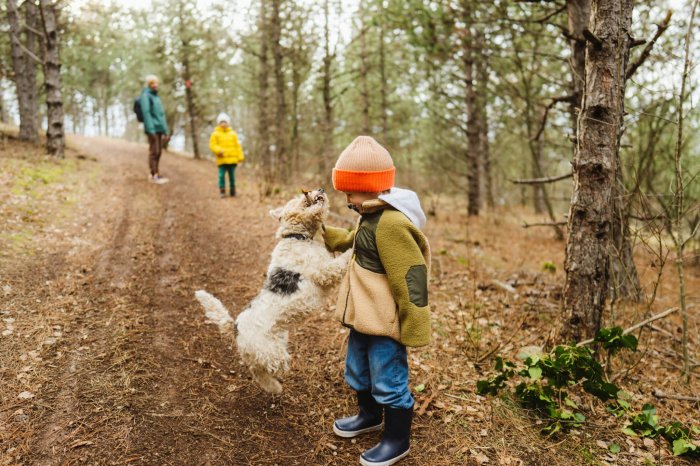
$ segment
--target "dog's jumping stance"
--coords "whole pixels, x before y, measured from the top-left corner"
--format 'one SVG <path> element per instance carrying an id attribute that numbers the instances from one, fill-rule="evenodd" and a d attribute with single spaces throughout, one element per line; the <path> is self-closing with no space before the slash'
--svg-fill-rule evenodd
<path id="1" fill-rule="evenodd" d="M 280 208 L 270 211 L 271 216 L 281 222 L 276 234 L 278 242 L 272 253 L 264 287 L 234 321 L 220 301 L 202 289 L 194 294 L 203 306 L 208 318 L 218 324 L 223 332 L 230 330 L 231 324 L 235 324 L 235 339 L 240 357 L 249 368 L 256 383 L 268 393 L 279 394 L 283 387 L 276 377 L 288 369 L 290 357 L 287 349 L 288 333 L 284 327 L 285 323 L 297 316 L 322 310 L 329 292 L 341 279 L 347 267 L 352 250 L 334 258 L 321 243 L 313 240 L 314 235 L 318 232 L 328 211 L 328 200 L 322 188 L 314 191 L 306 191 Z"/>

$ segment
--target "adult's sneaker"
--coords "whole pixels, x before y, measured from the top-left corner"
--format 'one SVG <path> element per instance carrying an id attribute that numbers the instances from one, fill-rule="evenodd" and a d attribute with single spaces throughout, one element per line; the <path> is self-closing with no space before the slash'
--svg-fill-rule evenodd
<path id="1" fill-rule="evenodd" d="M 157 184 L 165 184 L 169 182 L 169 179 L 161 176 L 159 175 L 154 175 L 153 178 L 153 182 Z"/>

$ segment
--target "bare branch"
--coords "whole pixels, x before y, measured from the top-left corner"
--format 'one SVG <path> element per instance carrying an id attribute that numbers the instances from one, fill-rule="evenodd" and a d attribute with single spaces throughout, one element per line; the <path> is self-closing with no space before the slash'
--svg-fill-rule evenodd
<path id="1" fill-rule="evenodd" d="M 552 98 L 552 102 L 549 103 L 545 109 L 538 130 L 536 134 L 531 140 L 535 141 L 539 140 L 544 131 L 548 117 L 549 111 L 558 103 L 562 102 L 575 103 L 574 100 L 576 98 L 576 94 L 569 95 L 557 97 Z"/>
<path id="2" fill-rule="evenodd" d="M 700 398 L 696 397 L 685 396 L 679 395 L 673 395 L 667 394 L 659 389 L 655 389 L 653 393 L 655 397 L 659 398 L 676 400 L 685 401 L 689 401 L 697 403 L 700 402 Z"/>
<path id="3" fill-rule="evenodd" d="M 558 228 L 562 226 L 566 226 L 567 222 L 563 221 L 561 222 L 546 222 L 532 223 L 528 223 L 524 222 L 522 226 L 523 228 L 538 227 L 546 226 L 549 227 Z"/>
<path id="4" fill-rule="evenodd" d="M 573 176 L 573 172 L 571 172 L 566 174 L 557 176 L 540 178 L 528 179 L 523 179 L 509 180 L 515 184 L 545 184 L 554 182 L 570 178 Z"/>
<path id="5" fill-rule="evenodd" d="M 36 55 L 23 44 L 22 42 L 16 35 L 12 34 L 12 38 L 23 51 L 23 52 L 38 64 L 44 65 L 44 61 Z"/>
<path id="6" fill-rule="evenodd" d="M 603 43 L 601 39 L 596 36 L 593 32 L 586 28 L 582 32 L 583 35 L 586 40 L 591 43 L 595 48 L 599 50 L 603 48 Z"/>
<path id="7" fill-rule="evenodd" d="M 643 321 L 629 327 L 623 330 L 623 336 L 654 321 L 658 320 L 667 316 L 679 310 L 680 308 L 674 307 L 653 316 Z M 593 343 L 595 339 L 590 339 L 578 343 L 576 346 L 584 346 Z"/>
<path id="8" fill-rule="evenodd" d="M 627 67 L 625 79 L 630 79 L 641 65 L 643 64 L 650 55 L 653 48 L 656 42 L 669 26 L 672 15 L 672 10 L 669 10 L 661 23 L 657 24 L 657 30 L 652 39 L 647 44 L 644 49 L 636 60 Z"/>

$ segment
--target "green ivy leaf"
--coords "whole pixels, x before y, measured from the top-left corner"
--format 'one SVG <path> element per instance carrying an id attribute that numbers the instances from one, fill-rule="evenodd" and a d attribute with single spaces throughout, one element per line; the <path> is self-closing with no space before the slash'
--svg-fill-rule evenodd
<path id="1" fill-rule="evenodd" d="M 534 366 L 536 367 L 530 367 L 528 370 L 529 377 L 534 380 L 540 380 L 542 375 L 542 370 L 540 367 Z"/>
<path id="2" fill-rule="evenodd" d="M 621 337 L 621 341 L 622 347 L 635 351 L 637 350 L 638 342 L 637 338 L 635 336 L 631 335 L 624 335 Z"/>
<path id="3" fill-rule="evenodd" d="M 614 454 L 618 454 L 621 450 L 621 447 L 616 443 L 612 443 L 609 447 L 609 451 Z"/>
<path id="4" fill-rule="evenodd" d="M 419 384 L 419 385 L 414 388 L 416 389 L 414 389 L 416 393 L 420 393 L 424 391 L 425 389 L 425 384 Z M 476 383 L 478 388 L 480 382 L 486 382 L 484 381 L 480 381 Z"/>
<path id="5" fill-rule="evenodd" d="M 633 437 L 637 437 L 638 436 L 636 432 L 635 431 L 628 427 L 625 427 L 621 429 L 623 433 L 624 433 L 629 436 Z"/>
<path id="6" fill-rule="evenodd" d="M 697 446 L 691 443 L 685 439 L 678 439 L 673 441 L 673 454 L 676 456 L 680 456 L 685 454 L 689 452 L 695 452 L 698 448 Z"/>

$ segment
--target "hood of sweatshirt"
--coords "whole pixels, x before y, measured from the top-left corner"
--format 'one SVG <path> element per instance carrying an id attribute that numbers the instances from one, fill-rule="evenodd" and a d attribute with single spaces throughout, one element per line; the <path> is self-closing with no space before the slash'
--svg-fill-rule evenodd
<path id="1" fill-rule="evenodd" d="M 419 199 L 416 193 L 410 190 L 401 188 L 393 187 L 389 193 L 379 195 L 379 199 L 385 202 L 401 212 L 408 217 L 414 225 L 420 229 L 424 227 L 427 221 L 426 217 L 421 207 Z"/>

